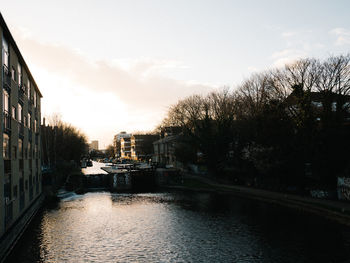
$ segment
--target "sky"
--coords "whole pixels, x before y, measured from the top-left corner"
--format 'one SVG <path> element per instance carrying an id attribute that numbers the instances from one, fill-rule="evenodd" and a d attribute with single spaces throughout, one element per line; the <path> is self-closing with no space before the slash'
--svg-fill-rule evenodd
<path id="1" fill-rule="evenodd" d="M 350 1 L 330 0 L 286 1 L 260 0 L 232 1 L 180 0 L 40 0 L 0 0 L 0 10 L 42 94 L 42 116 L 49 118 L 53 115 L 60 115 L 63 121 L 70 123 L 87 135 L 89 141 L 98 139 L 100 148 L 104 148 L 113 141 L 113 136 L 121 131 L 151 131 L 161 122 L 169 107 L 180 99 L 193 94 L 204 94 L 225 87 L 234 88 L 253 73 L 279 67 L 300 58 L 313 57 L 322 59 L 332 55 L 347 54 L 350 49 L 350 20 L 348 16 Z"/>

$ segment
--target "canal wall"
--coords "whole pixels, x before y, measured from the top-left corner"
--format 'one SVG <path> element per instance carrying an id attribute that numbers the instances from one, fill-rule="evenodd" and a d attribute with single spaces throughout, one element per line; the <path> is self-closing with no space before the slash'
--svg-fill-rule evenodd
<path id="1" fill-rule="evenodd" d="M 26 210 L 21 217 L 16 220 L 13 224 L 10 229 L 8 229 L 0 239 L 0 262 L 3 262 L 22 235 L 33 218 L 41 207 L 43 203 L 45 198 L 42 193 Z"/>
<path id="2" fill-rule="evenodd" d="M 187 185 L 186 184 L 170 185 L 162 185 L 163 188 L 185 191 L 205 192 L 229 195 L 245 198 L 281 206 L 307 213 L 313 214 L 344 225 L 350 226 L 350 203 L 348 202 L 332 200 L 328 200 L 290 194 L 270 191 L 256 188 L 242 186 L 222 184 L 211 180 L 211 179 L 193 175 L 184 175 L 183 179 L 194 179 L 202 184 Z"/>

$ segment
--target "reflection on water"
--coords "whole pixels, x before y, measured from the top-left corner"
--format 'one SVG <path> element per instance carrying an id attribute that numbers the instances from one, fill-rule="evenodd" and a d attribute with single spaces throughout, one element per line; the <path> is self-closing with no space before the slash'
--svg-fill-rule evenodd
<path id="1" fill-rule="evenodd" d="M 185 194 L 176 193 L 146 194 L 127 194 L 90 193 L 61 201 L 59 208 L 55 210 L 47 210 L 37 217 L 7 262 L 341 262 L 349 256 L 350 240 L 349 229 L 309 216 L 294 214 L 287 210 L 225 196 L 206 194 Z"/>

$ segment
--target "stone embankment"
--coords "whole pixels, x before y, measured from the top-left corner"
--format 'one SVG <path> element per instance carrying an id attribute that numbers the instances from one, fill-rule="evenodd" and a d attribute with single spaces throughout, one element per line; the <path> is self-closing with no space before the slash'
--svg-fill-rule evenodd
<path id="1" fill-rule="evenodd" d="M 177 185 L 167 186 L 168 189 L 179 189 L 187 191 L 209 192 L 221 194 L 227 194 L 239 197 L 252 199 L 278 205 L 321 216 L 328 219 L 345 225 L 350 226 L 350 203 L 344 201 L 328 200 L 320 199 L 292 194 L 268 191 L 266 190 L 249 187 L 224 184 L 216 182 L 209 178 L 192 175 L 184 175 L 183 179 L 185 183 L 182 185 Z M 186 181 L 190 181 L 192 183 L 186 183 Z"/>
<path id="2" fill-rule="evenodd" d="M 4 261 L 6 257 L 11 251 L 24 232 L 31 221 L 42 206 L 44 201 L 45 197 L 42 193 L 41 195 L 37 197 L 22 215 L 17 220 L 5 234 L 1 237 L 0 242 L 0 262 Z"/>

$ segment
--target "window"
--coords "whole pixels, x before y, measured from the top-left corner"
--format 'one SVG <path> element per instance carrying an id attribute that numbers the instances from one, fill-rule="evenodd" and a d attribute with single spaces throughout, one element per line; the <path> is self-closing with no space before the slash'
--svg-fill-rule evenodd
<path id="1" fill-rule="evenodd" d="M 11 73 L 11 77 L 13 81 L 16 81 L 16 71 L 14 67 L 12 65 Z"/>
<path id="2" fill-rule="evenodd" d="M 20 86 L 22 83 L 22 68 L 20 64 L 18 63 L 17 69 L 18 71 L 18 85 Z"/>
<path id="3" fill-rule="evenodd" d="M 10 140 L 8 135 L 4 133 L 3 136 L 3 158 L 6 159 L 10 159 Z"/>
<path id="4" fill-rule="evenodd" d="M 31 144 L 32 143 L 28 142 L 28 147 L 29 159 L 32 159 L 32 149 Z M 31 162 L 30 163 L 31 165 Z"/>
<path id="5" fill-rule="evenodd" d="M 17 159 L 17 148 L 18 147 L 14 146 L 12 148 L 12 155 L 13 159 Z"/>
<path id="6" fill-rule="evenodd" d="M 38 145 L 35 145 L 35 154 L 34 158 L 36 158 L 37 160 L 38 156 Z"/>
<path id="7" fill-rule="evenodd" d="M 4 182 L 4 192 L 5 202 L 9 202 L 11 198 L 11 182 L 12 180 L 11 175 L 12 174 L 8 173 L 6 175 L 5 173 Z"/>
<path id="8" fill-rule="evenodd" d="M 35 118 L 34 123 L 34 131 L 35 133 L 38 132 L 37 125 L 37 121 Z"/>
<path id="9" fill-rule="evenodd" d="M 17 118 L 17 110 L 15 106 L 12 106 L 12 118 L 15 119 Z"/>
<path id="10" fill-rule="evenodd" d="M 28 126 L 27 117 L 28 116 L 24 116 L 24 126 L 27 127 Z"/>
<path id="11" fill-rule="evenodd" d="M 10 108 L 9 109 L 10 105 L 9 107 L 10 103 L 10 98 L 9 93 L 5 90 L 3 90 L 3 111 L 5 112 L 9 112 Z"/>
<path id="12" fill-rule="evenodd" d="M 19 170 L 22 171 L 23 174 L 24 166 L 24 161 L 25 160 L 21 159 L 19 161 Z"/>
<path id="13" fill-rule="evenodd" d="M 31 83 L 29 79 L 27 81 L 27 96 L 29 101 L 30 99 L 30 95 L 31 91 L 30 93 L 31 87 Z"/>
<path id="14" fill-rule="evenodd" d="M 21 160 L 23 157 L 23 141 L 24 140 L 20 139 L 18 141 L 18 155 Z"/>
<path id="15" fill-rule="evenodd" d="M 13 187 L 13 197 L 16 198 L 17 198 L 18 194 L 18 186 L 16 185 L 14 186 Z"/>
<path id="16" fill-rule="evenodd" d="M 21 104 L 18 104 L 18 122 L 21 123 L 22 123 L 23 117 L 23 108 Z"/>
<path id="17" fill-rule="evenodd" d="M 32 114 L 28 113 L 28 128 L 31 129 L 31 115 Z"/>
<path id="18" fill-rule="evenodd" d="M 9 66 L 9 47 L 7 42 L 5 38 L 3 36 L 2 43 L 3 57 L 3 61 L 4 67 L 5 65 L 8 70 Z"/>
<path id="19" fill-rule="evenodd" d="M 34 107 L 38 106 L 37 105 L 37 95 L 35 89 L 34 91 Z"/>

